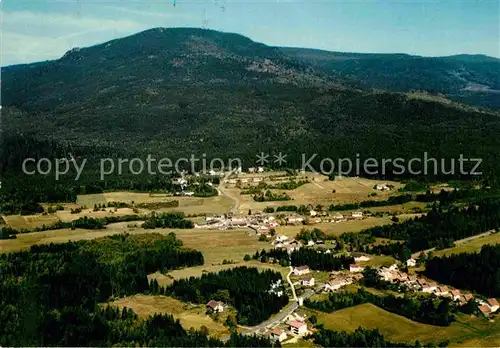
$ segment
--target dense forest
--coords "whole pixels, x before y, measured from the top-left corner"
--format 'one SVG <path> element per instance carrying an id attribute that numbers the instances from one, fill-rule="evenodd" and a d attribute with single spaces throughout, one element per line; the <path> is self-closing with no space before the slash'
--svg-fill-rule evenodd
<path id="1" fill-rule="evenodd" d="M 426 215 L 408 220 L 404 222 L 390 225 L 378 226 L 362 231 L 364 234 L 368 233 L 375 237 L 386 238 L 405 241 L 405 245 L 413 252 L 428 249 L 434 247 L 445 248 L 453 245 L 453 241 L 485 232 L 500 227 L 500 201 L 497 197 L 496 199 L 483 199 L 475 204 L 471 204 L 464 208 L 451 206 L 444 207 L 440 204 L 435 204 L 432 209 Z"/>
<path id="2" fill-rule="evenodd" d="M 188 279 L 180 279 L 176 280 L 168 287 L 158 289 L 159 293 L 167 295 L 189 302 L 205 304 L 212 300 L 218 300 L 235 307 L 238 311 L 236 319 L 240 325 L 255 325 L 267 319 L 272 315 L 280 311 L 289 302 L 288 295 L 278 296 L 268 291 L 271 289 L 271 284 L 282 278 L 281 274 L 270 270 L 259 271 L 257 268 L 238 267 L 231 269 L 222 271 L 215 273 L 204 274 L 200 277 L 191 277 Z"/>
<path id="3" fill-rule="evenodd" d="M 333 256 L 332 254 L 328 254 L 320 252 L 312 248 L 303 247 L 298 250 L 294 250 L 290 256 L 292 266 L 298 266 L 307 265 L 310 269 L 314 270 L 329 271 L 336 271 L 341 270 L 348 269 L 350 265 L 355 263 L 353 256 L 347 256 L 343 255 L 339 256 Z"/>
<path id="4" fill-rule="evenodd" d="M 172 269 L 200 265 L 204 262 L 202 254 L 198 251 L 182 248 L 182 242 L 172 233 L 166 236 L 154 234 L 132 236 L 128 235 L 116 235 L 95 240 L 33 246 L 29 251 L 0 255 L 0 320 L 3 324 L 0 328 L 0 346 L 42 346 L 46 345 L 69 346 L 102 346 L 114 344 L 126 345 L 134 343 L 147 345 L 158 340 L 168 340 L 168 330 L 179 333 L 179 337 L 185 336 L 186 340 L 195 339 L 199 333 L 192 336 L 177 328 L 178 324 L 167 318 L 156 319 L 160 322 L 164 321 L 165 327 L 156 326 L 154 319 L 142 323 L 143 327 L 151 329 L 150 333 L 146 332 L 128 337 L 127 332 L 139 323 L 126 322 L 112 314 L 107 314 L 98 307 L 98 303 L 105 302 L 111 298 L 150 291 L 146 275 L 159 270 L 165 272 Z M 133 314 L 129 319 L 134 320 Z"/>
<path id="5" fill-rule="evenodd" d="M 311 270 L 334 271 L 348 269 L 350 265 L 355 263 L 353 257 L 344 255 L 336 256 L 317 251 L 313 248 L 303 247 L 298 250 L 294 250 L 290 255 L 286 250 L 278 249 L 267 250 L 258 251 L 253 255 L 252 259 L 259 259 L 263 262 L 267 262 L 271 260 L 278 263 L 283 266 L 287 266 L 291 264 L 293 266 L 300 266 L 307 265 Z"/>
<path id="6" fill-rule="evenodd" d="M 425 274 L 429 277 L 445 284 L 449 284 L 458 288 L 467 289 L 480 293 L 486 296 L 496 297 L 500 297 L 500 245 L 484 245 L 479 253 L 463 253 L 440 257 L 433 257 L 427 260 L 425 264 Z"/>
<path id="7" fill-rule="evenodd" d="M 329 294 L 328 299 L 321 301 L 307 300 L 304 302 L 307 307 L 325 312 L 332 312 L 340 309 L 354 306 L 365 303 L 371 303 L 383 309 L 406 317 L 412 320 L 428 324 L 443 326 L 447 326 L 455 321 L 456 308 L 451 300 L 447 299 L 436 300 L 432 297 L 426 295 L 401 297 L 392 295 L 375 295 L 363 289 L 359 289 L 357 293 L 349 292 L 338 292 Z"/>
<path id="8" fill-rule="evenodd" d="M 312 338 L 314 343 L 323 347 L 395 347 L 408 348 L 412 347 L 416 348 L 423 347 L 436 347 L 432 344 L 422 345 L 418 340 L 413 344 L 392 342 L 385 339 L 383 335 L 376 329 L 372 330 L 360 327 L 353 332 L 340 331 L 334 331 L 324 328 L 323 325 L 318 325 L 317 330 L 308 338 Z M 445 342 L 439 346 L 446 346 Z"/>

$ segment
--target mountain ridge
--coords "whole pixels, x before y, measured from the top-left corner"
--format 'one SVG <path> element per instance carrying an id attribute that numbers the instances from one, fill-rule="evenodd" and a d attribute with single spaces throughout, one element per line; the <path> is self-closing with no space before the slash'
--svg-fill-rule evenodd
<path id="1" fill-rule="evenodd" d="M 301 153 L 314 153 L 327 157 L 351 157 L 357 153 L 378 158 L 415 157 L 426 151 L 444 157 L 464 155 L 488 158 L 500 148 L 500 120 L 498 112 L 451 102 L 426 93 L 396 93 L 350 85 L 348 78 L 331 74 L 315 66 L 286 55 L 279 49 L 254 42 L 248 38 L 211 31 L 192 29 L 169 30 L 155 29 L 93 47 L 70 51 L 64 58 L 28 67 L 3 70 L 3 122 L 6 134 L 14 136 L 30 136 L 93 149 L 93 155 L 102 156 L 120 153 L 125 155 L 164 154 L 183 156 L 194 153 L 226 158 L 234 156 L 253 162 L 257 152 L 275 153 L 282 151 L 290 154 L 290 166 L 297 166 Z"/>

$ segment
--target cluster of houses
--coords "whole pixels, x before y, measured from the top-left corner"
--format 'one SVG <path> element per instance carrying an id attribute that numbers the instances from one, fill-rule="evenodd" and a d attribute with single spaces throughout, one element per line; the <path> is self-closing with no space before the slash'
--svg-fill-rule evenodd
<path id="1" fill-rule="evenodd" d="M 299 310 L 289 315 L 285 319 L 285 324 L 281 324 L 273 329 L 268 333 L 270 340 L 276 342 L 282 342 L 290 337 L 301 337 L 310 334 L 306 323 L 307 315 L 303 311 Z"/>
<path id="2" fill-rule="evenodd" d="M 360 273 L 358 273 L 347 275 L 340 274 L 336 273 L 332 273 L 329 280 L 323 287 L 323 291 L 328 292 L 336 291 L 343 287 L 347 285 L 353 284 L 353 283 L 362 279 L 363 275 Z"/>
<path id="3" fill-rule="evenodd" d="M 333 223 L 346 222 L 344 221 L 364 219 L 363 212 L 359 211 L 353 212 L 346 214 L 337 213 L 330 215 L 326 212 L 318 212 L 314 210 L 310 210 L 307 219 L 301 216 L 290 216 L 285 219 L 287 225 L 301 225 L 305 223 L 310 224 L 314 224 L 324 222 Z"/>
<path id="4" fill-rule="evenodd" d="M 284 235 L 283 235 L 276 237 L 274 241 L 271 243 L 273 244 L 275 249 L 279 249 L 286 250 L 288 254 L 290 254 L 294 251 L 298 250 L 303 246 L 301 242 L 290 238 Z"/>
<path id="5" fill-rule="evenodd" d="M 226 179 L 223 181 L 224 183 L 229 185 L 246 184 L 259 183 L 263 181 L 265 179 L 262 177 L 254 177 L 252 178 L 242 178 L 238 179 L 234 178 Z"/>
<path id="6" fill-rule="evenodd" d="M 378 272 L 382 279 L 389 282 L 401 284 L 414 291 L 419 291 L 434 294 L 439 297 L 443 297 L 450 298 L 460 306 L 464 305 L 474 298 L 471 294 L 463 294 L 457 289 L 451 289 L 444 285 L 439 285 L 435 282 L 429 281 L 414 275 L 410 275 L 399 271 L 396 265 L 380 268 Z M 484 301 L 480 299 L 475 299 L 479 304 L 478 309 L 485 317 L 497 311 L 500 307 L 498 302 L 495 298 L 491 298 Z"/>
<path id="7" fill-rule="evenodd" d="M 269 235 L 272 230 L 279 225 L 274 216 L 265 214 L 256 214 L 249 216 L 237 217 L 229 216 L 225 214 L 220 215 L 206 216 L 204 224 L 195 224 L 194 228 L 213 229 L 222 230 L 247 227 L 252 229 L 258 234 L 265 235 Z"/>

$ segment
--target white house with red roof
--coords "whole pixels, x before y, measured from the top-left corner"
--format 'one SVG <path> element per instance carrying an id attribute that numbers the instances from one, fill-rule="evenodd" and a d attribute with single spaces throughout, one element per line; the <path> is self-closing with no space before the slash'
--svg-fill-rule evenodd
<path id="1" fill-rule="evenodd" d="M 302 336 L 306 335 L 308 332 L 306 323 L 297 321 L 294 321 L 290 323 L 290 331 L 293 333 L 291 334 Z"/>
<path id="2" fill-rule="evenodd" d="M 284 341 L 287 337 L 285 330 L 284 330 L 277 328 L 273 330 L 270 335 L 270 339 L 273 341 L 277 341 L 280 342 Z"/>

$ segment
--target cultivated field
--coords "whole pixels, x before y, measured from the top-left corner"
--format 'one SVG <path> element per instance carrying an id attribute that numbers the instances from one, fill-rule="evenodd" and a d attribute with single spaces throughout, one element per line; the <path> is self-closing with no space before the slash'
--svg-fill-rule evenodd
<path id="1" fill-rule="evenodd" d="M 443 327 L 424 324 L 412 321 L 402 316 L 388 312 L 371 304 L 364 304 L 340 310 L 332 313 L 314 312 L 318 318 L 318 322 L 324 324 L 326 328 L 341 331 L 353 331 L 360 326 L 372 329 L 377 329 L 388 339 L 395 342 L 413 342 L 418 339 L 421 342 L 440 342 L 446 340 L 450 340 L 450 345 L 453 346 L 461 345 L 466 346 L 500 346 L 500 323 L 496 322 L 490 322 L 482 318 L 471 317 L 463 315 L 459 316 L 460 320 L 447 327 Z"/>
<path id="2" fill-rule="evenodd" d="M 172 314 L 175 318 L 180 320 L 182 326 L 186 329 L 192 328 L 199 329 L 204 325 L 214 337 L 219 337 L 228 334 L 227 328 L 221 323 L 214 320 L 206 314 L 205 306 L 185 303 L 175 299 L 165 296 L 134 295 L 134 296 L 127 297 L 108 303 L 111 305 L 121 308 L 125 307 L 130 308 L 141 317 L 146 317 L 155 313 L 162 314 Z"/>

